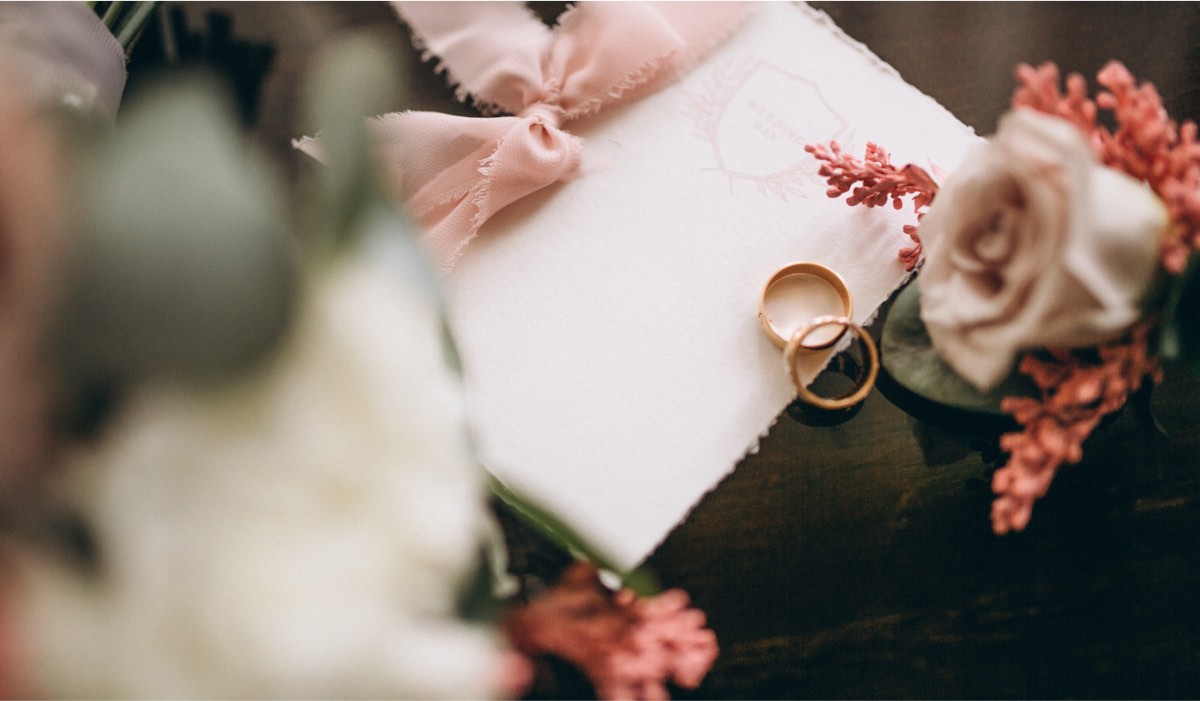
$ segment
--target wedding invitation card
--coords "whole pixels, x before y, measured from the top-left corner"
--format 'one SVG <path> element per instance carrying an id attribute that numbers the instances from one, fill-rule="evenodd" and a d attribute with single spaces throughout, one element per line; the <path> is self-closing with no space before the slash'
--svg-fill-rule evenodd
<path id="1" fill-rule="evenodd" d="M 567 126 L 584 141 L 582 175 L 508 206 L 485 225 L 447 279 L 451 323 L 465 365 L 468 406 L 482 462 L 495 476 L 554 512 L 624 567 L 635 567 L 755 446 L 795 395 L 779 349 L 764 336 L 756 317 L 759 294 L 772 272 L 793 261 L 815 261 L 841 274 L 853 295 L 855 321 L 865 324 L 908 275 L 896 255 L 908 241 L 901 226 L 916 221 L 911 209 L 849 207 L 829 197 L 805 144 L 835 140 L 860 157 L 868 139 L 890 146 L 894 163 L 912 162 L 951 171 L 978 136 L 837 27 L 826 15 L 801 4 L 765 3 L 751 6 L 751 15 L 736 33 L 681 80 L 658 92 Z M 804 369 L 810 379 L 820 370 L 816 363 Z"/>

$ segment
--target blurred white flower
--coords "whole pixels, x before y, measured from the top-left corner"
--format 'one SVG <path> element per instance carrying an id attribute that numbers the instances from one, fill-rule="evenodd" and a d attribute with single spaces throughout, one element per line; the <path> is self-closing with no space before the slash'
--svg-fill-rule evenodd
<path id="1" fill-rule="evenodd" d="M 398 253 L 376 238 L 322 270 L 303 290 L 296 317 L 281 345 L 258 371 L 234 385 L 200 388 L 159 383 L 132 395 L 100 443 L 68 460 L 62 491 L 93 529 L 99 548 L 99 573 L 84 575 L 41 558 L 25 561 L 17 606 L 30 688 L 45 695 L 77 697 L 359 697 L 482 698 L 494 694 L 506 658 L 492 630 L 460 621 L 454 613 L 459 584 L 475 563 L 488 527 L 483 483 L 468 451 L 459 386 L 445 354 L 436 302 L 423 282 L 397 269 Z"/>

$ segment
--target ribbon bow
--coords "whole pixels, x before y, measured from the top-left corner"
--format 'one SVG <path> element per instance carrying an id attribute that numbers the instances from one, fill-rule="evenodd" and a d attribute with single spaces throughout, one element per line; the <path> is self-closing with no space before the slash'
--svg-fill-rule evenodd
<path id="1" fill-rule="evenodd" d="M 581 164 L 582 141 L 563 130 L 563 125 L 612 104 L 648 93 L 677 75 L 733 30 L 744 10 L 743 3 L 582 3 L 564 13 L 552 31 L 519 3 L 460 3 L 396 2 L 395 7 L 429 57 L 437 55 L 457 86 L 458 99 L 471 98 L 484 114 L 506 114 L 511 116 L 472 118 L 429 112 L 394 113 L 377 118 L 374 127 L 391 193 L 422 221 L 427 248 L 446 273 L 483 224 L 502 208 L 534 192 L 577 174 Z"/>

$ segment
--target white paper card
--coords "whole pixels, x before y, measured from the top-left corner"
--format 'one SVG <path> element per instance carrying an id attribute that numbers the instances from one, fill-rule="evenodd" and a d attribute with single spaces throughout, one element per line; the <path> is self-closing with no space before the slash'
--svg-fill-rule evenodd
<path id="1" fill-rule="evenodd" d="M 767 3 L 754 6 L 752 16 L 733 38 L 676 85 L 639 101 L 567 126 L 585 141 L 585 175 L 512 206 L 488 223 L 447 280 L 451 319 L 465 366 L 468 401 L 482 461 L 498 478 L 554 511 L 625 568 L 640 564 L 701 498 L 751 452 L 794 395 L 780 352 L 763 334 L 756 319 L 759 291 L 773 272 L 790 261 L 820 261 L 843 275 L 854 297 L 856 321 L 865 322 L 906 276 L 896 252 L 908 242 L 900 227 L 916 220 L 910 209 L 850 207 L 825 195 L 826 186 L 804 144 L 836 139 L 859 157 L 868 138 L 890 150 L 895 163 L 935 164 L 949 172 L 978 136 L 832 24 L 827 16 L 803 5 Z"/>

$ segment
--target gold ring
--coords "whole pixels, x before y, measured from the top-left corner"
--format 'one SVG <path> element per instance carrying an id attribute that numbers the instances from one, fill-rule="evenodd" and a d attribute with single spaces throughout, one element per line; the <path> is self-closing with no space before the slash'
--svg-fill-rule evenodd
<path id="1" fill-rule="evenodd" d="M 821 264 L 810 262 L 796 262 L 783 267 L 774 273 L 763 288 L 758 305 L 758 317 L 763 330 L 773 344 L 783 349 L 789 344 L 785 338 L 794 337 L 794 329 L 786 329 L 782 334 L 768 311 L 768 297 L 777 296 L 785 292 L 788 286 L 806 285 L 815 279 L 824 283 L 840 300 L 841 312 L 839 316 L 850 318 L 853 314 L 853 305 L 850 293 L 844 281 L 836 272 Z M 803 348 L 808 351 L 822 350 L 830 347 L 840 339 L 845 331 L 844 327 L 840 332 L 827 339 L 814 340 L 804 344 Z M 812 308 L 804 311 L 804 320 L 833 311 L 827 308 L 814 314 Z M 806 290 L 791 290 L 795 293 L 806 294 L 822 288 L 810 288 Z M 796 324 L 796 328 L 801 327 L 793 318 L 785 320 Z"/>
<path id="2" fill-rule="evenodd" d="M 791 378 L 798 391 L 799 397 L 805 402 L 821 409 L 836 410 L 851 407 L 863 401 L 873 388 L 878 374 L 879 366 L 878 350 L 873 340 L 862 327 L 852 321 L 849 317 L 829 315 L 816 318 L 793 334 L 785 348 L 785 360 Z M 817 395 L 809 390 L 799 376 L 799 369 L 796 362 L 801 349 L 809 349 L 803 343 L 806 336 L 816 329 L 837 324 L 842 327 L 843 331 L 852 330 L 857 336 L 865 350 L 865 363 L 859 371 L 855 387 L 851 393 L 843 397 L 830 399 Z"/>

